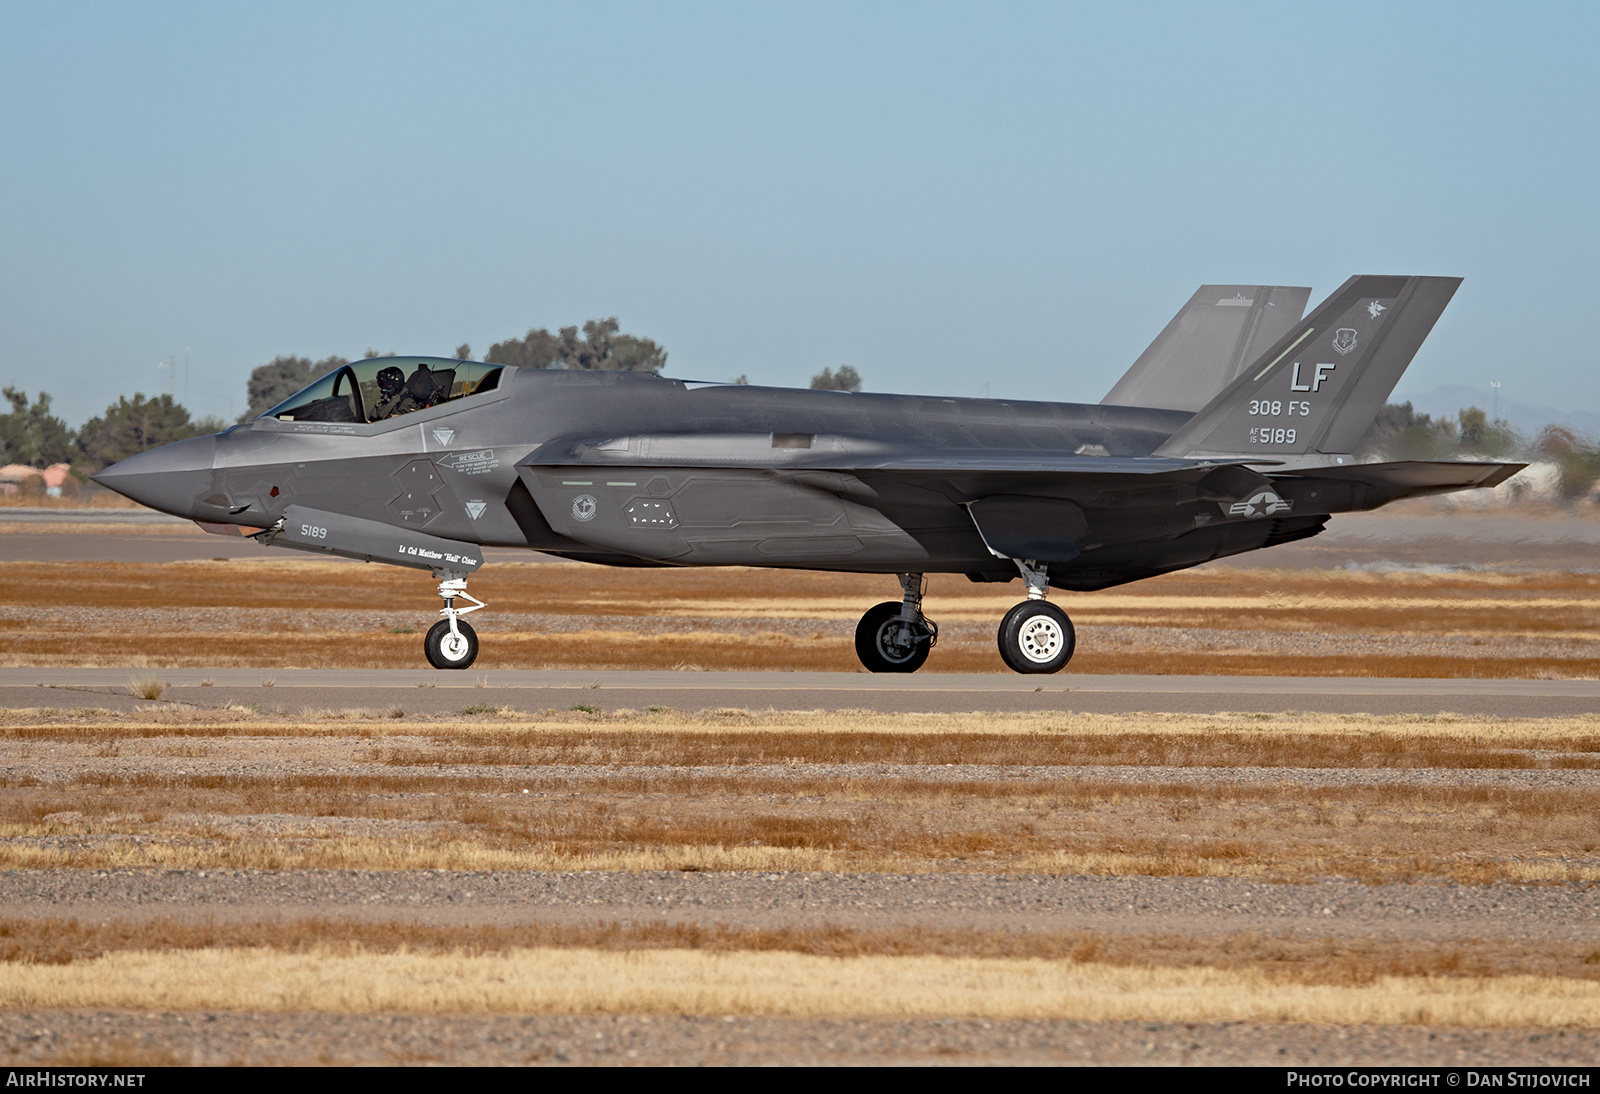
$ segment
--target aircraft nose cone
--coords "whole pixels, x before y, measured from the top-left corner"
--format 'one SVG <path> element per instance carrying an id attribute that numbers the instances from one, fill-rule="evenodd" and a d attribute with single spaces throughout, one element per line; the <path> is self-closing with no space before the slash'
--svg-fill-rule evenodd
<path id="1" fill-rule="evenodd" d="M 210 484 L 217 444 L 215 434 L 171 443 L 131 456 L 90 476 L 92 480 L 146 506 L 181 517 L 192 518 L 196 498 Z"/>

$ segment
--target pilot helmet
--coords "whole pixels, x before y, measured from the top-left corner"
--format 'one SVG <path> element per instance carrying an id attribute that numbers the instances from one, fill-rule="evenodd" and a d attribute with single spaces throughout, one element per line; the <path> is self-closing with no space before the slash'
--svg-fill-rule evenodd
<path id="1" fill-rule="evenodd" d="M 404 372 L 400 368 L 393 366 L 388 366 L 378 372 L 376 380 L 380 392 L 385 399 L 391 398 L 402 390 L 405 384 Z"/>

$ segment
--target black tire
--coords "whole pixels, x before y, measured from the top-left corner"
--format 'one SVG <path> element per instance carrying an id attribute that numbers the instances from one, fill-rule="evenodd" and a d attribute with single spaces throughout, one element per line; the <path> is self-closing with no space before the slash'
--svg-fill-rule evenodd
<path id="1" fill-rule="evenodd" d="M 466 640 L 464 654 L 446 649 L 446 640 L 451 634 L 448 620 L 440 620 L 428 632 L 425 639 L 425 653 L 430 664 L 437 669 L 466 669 L 475 661 L 479 648 L 479 641 L 474 630 L 466 621 L 457 619 L 457 632 Z"/>
<path id="2" fill-rule="evenodd" d="M 1026 674 L 1056 673 L 1069 662 L 1075 649 L 1075 633 L 1072 623 L 1064 611 L 1046 601 L 1034 600 L 1024 602 L 1011 609 L 1002 620 L 998 632 L 999 651 L 1006 664 L 1016 672 Z"/>
<path id="3" fill-rule="evenodd" d="M 893 644 L 902 606 L 900 602 L 883 602 L 868 610 L 858 624 L 855 637 L 856 652 L 863 666 L 873 673 L 909 673 L 917 671 L 926 661 L 931 647 L 931 632 L 919 625 L 920 636 L 907 651 Z"/>

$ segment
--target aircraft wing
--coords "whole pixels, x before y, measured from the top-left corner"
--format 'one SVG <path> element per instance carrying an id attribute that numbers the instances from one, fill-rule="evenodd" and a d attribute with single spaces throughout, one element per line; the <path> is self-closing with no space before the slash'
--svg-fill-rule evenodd
<path id="1" fill-rule="evenodd" d="M 661 562 L 699 565 L 758 556 L 787 562 L 870 566 L 875 558 L 973 557 L 1070 560 L 1097 544 L 1176 537 L 1197 528 L 1272 518 L 1282 535 L 1315 535 L 1328 513 L 1371 508 L 1399 498 L 1499 484 L 1522 464 L 1425 462 L 1287 467 L 1260 459 L 1126 458 L 1067 455 L 1038 450 L 975 449 L 936 454 L 843 435 L 725 434 L 654 434 L 555 441 L 539 447 L 516 465 L 520 479 L 555 534 L 606 553 Z"/>
<path id="2" fill-rule="evenodd" d="M 861 562 L 930 550 L 1011 558 L 1071 559 L 1088 529 L 1085 508 L 1173 510 L 1174 503 L 1230 501 L 1270 486 L 1266 478 L 1235 460 L 1076 456 L 1043 451 L 978 449 L 939 454 L 896 448 L 869 438 L 807 435 L 811 448 L 772 446 L 798 443 L 785 434 L 652 435 L 550 442 L 519 461 L 516 471 L 554 533 L 596 548 L 654 560 L 701 563 L 751 550 L 771 558 L 823 557 Z"/>
<path id="3" fill-rule="evenodd" d="M 623 467 L 744 468 L 775 471 L 800 470 L 1040 473 L 1073 476 L 1159 475 L 1210 470 L 1220 466 L 1263 462 L 1247 457 L 1208 459 L 1161 457 L 1116 457 L 1062 453 L 1043 449 L 981 449 L 935 452 L 882 442 L 872 438 L 821 434 L 758 433 L 671 433 L 637 434 L 623 437 L 559 439 L 540 446 L 518 463 L 519 468 L 570 468 L 600 470 Z"/>

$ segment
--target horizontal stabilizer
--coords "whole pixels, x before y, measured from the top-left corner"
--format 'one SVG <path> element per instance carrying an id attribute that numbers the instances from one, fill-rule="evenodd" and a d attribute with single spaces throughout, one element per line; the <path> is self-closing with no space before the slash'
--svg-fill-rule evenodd
<path id="1" fill-rule="evenodd" d="M 1206 285 L 1200 287 L 1100 403 L 1197 412 L 1299 322 L 1312 290 L 1303 287 L 1232 285 Z"/>
<path id="2" fill-rule="evenodd" d="M 1446 277 L 1354 276 L 1258 359 L 1155 452 L 1156 456 L 1190 458 L 1245 455 L 1264 459 L 1353 452 L 1462 280 Z"/>
<path id="3" fill-rule="evenodd" d="M 1301 468 L 1288 472 L 1273 472 L 1268 475 L 1282 493 L 1306 499 L 1300 507 L 1345 510 L 1369 509 L 1401 499 L 1498 486 L 1525 467 L 1524 463 L 1430 461 L 1399 461 L 1399 462 Z"/>

